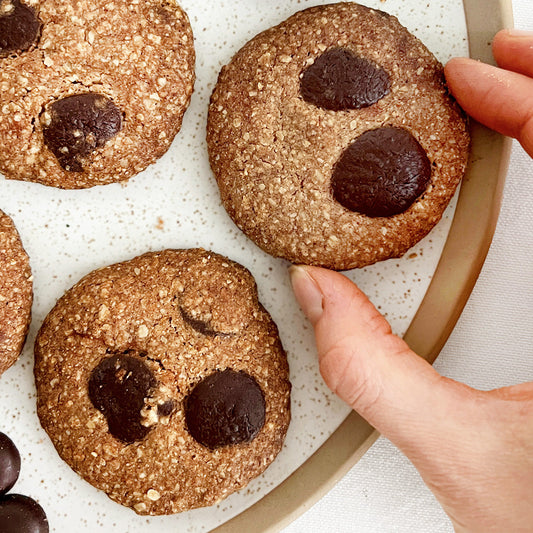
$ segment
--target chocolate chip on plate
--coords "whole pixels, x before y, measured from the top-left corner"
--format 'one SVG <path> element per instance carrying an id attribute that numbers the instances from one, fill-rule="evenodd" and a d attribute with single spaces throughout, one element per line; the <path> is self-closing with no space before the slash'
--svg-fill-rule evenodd
<path id="1" fill-rule="evenodd" d="M 324 109 L 338 111 L 363 108 L 374 104 L 390 92 L 390 79 L 388 73 L 381 67 L 367 59 L 357 56 L 349 50 L 342 48 L 334 48 L 325 52 L 320 56 L 303 72 L 300 83 L 300 90 L 302 98 L 307 102 Z"/>
<path id="2" fill-rule="evenodd" d="M 112 100 L 98 93 L 89 92 L 65 97 L 52 103 L 41 113 L 40 118 L 45 144 L 57 158 L 62 168 L 68 171 L 77 172 L 82 172 L 84 159 L 97 149 L 101 147 L 121 130 L 122 124 L 122 114 Z"/>
<path id="3" fill-rule="evenodd" d="M 9 494 L 0 498 L 0 531 L 3 533 L 49 533 L 49 524 L 45 513 L 41 506 L 33 499 L 19 494 Z"/>
<path id="4" fill-rule="evenodd" d="M 384 127 L 364 132 L 344 152 L 334 168 L 331 185 L 334 198 L 347 209 L 364 214 L 370 217 L 389 217 L 406 211 L 426 189 L 431 177 L 431 164 L 425 151 L 412 134 L 402 128 Z"/>
<path id="5" fill-rule="evenodd" d="M 0 0 L 0 57 L 27 50 L 38 40 L 42 24 L 33 8 L 17 0 Z"/>
<path id="6" fill-rule="evenodd" d="M 92 370 L 88 385 L 89 397 L 95 408 L 102 412 L 108 423 L 109 432 L 117 439 L 126 443 L 131 443 L 142 440 L 149 432 L 151 428 L 141 425 L 141 411 L 145 404 L 145 400 L 157 383 L 154 376 L 146 364 L 136 357 L 124 354 L 118 354 L 104 359 Z"/>
<path id="7" fill-rule="evenodd" d="M 213 449 L 227 445 L 237 444 L 252 441 L 263 427 L 265 419 L 265 401 L 263 393 L 257 381 L 247 373 L 227 369 L 223 371 L 217 371 L 198 383 L 186 399 L 185 406 L 185 413 L 187 428 L 195 440 L 208 448 Z"/>
<path id="8" fill-rule="evenodd" d="M 21 463 L 20 455 L 15 445 L 9 437 L 3 433 L 0 432 L 0 496 L 6 493 L 13 487 L 19 476 Z"/>

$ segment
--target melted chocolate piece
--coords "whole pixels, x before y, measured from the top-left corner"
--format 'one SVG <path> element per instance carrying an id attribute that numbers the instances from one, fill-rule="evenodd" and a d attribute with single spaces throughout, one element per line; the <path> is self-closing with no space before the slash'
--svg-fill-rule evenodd
<path id="1" fill-rule="evenodd" d="M 83 172 L 83 159 L 102 146 L 119 132 L 122 126 L 122 115 L 120 111 L 110 99 L 100 94 L 90 92 L 88 93 L 69 96 L 54 102 L 42 113 L 40 118 L 42 126 L 45 144 L 51 150 L 58 160 L 62 168 L 68 171 Z"/>
<path id="2" fill-rule="evenodd" d="M 142 440 L 149 432 L 151 428 L 141 425 L 141 410 L 150 391 L 157 385 L 157 381 L 148 367 L 141 359 L 125 354 L 119 354 L 104 359 L 93 369 L 88 383 L 89 397 L 94 407 L 102 412 L 107 421 L 110 433 L 117 439 L 127 444 Z"/>
<path id="3" fill-rule="evenodd" d="M 8 436 L 0 432 L 0 496 L 6 493 L 13 487 L 19 476 L 21 463 L 20 455 L 15 445 Z"/>
<path id="4" fill-rule="evenodd" d="M 337 111 L 364 108 L 375 103 L 390 92 L 390 79 L 388 74 L 383 68 L 364 58 L 354 55 L 351 51 L 341 48 L 334 48 L 325 52 L 314 61 L 303 73 L 300 83 L 300 90 L 302 98 L 307 102 L 321 108 Z"/>
<path id="5" fill-rule="evenodd" d="M 180 307 L 180 312 L 183 319 L 188 325 L 196 331 L 204 335 L 213 337 L 218 336 L 226 336 L 229 334 L 220 332 L 214 330 L 209 322 L 204 321 L 193 318 L 186 310 Z"/>
<path id="6" fill-rule="evenodd" d="M 45 513 L 41 506 L 31 498 L 17 494 L 10 494 L 0 498 L 0 531 L 3 533 L 49 533 L 49 524 Z"/>
<path id="7" fill-rule="evenodd" d="M 157 407 L 157 412 L 159 416 L 170 416 L 174 410 L 175 406 L 175 402 L 173 400 L 169 400 L 161 404 L 160 403 Z"/>
<path id="8" fill-rule="evenodd" d="M 197 384 L 185 401 L 185 415 L 187 427 L 190 433 L 197 442 L 210 449 L 252 441 L 264 425 L 265 419 L 265 401 L 263 393 L 256 380 L 247 373 L 227 369 L 212 374 Z"/>
<path id="9" fill-rule="evenodd" d="M 18 0 L 0 0 L 0 57 L 7 56 L 14 52 L 20 52 L 28 50 L 38 39 L 42 25 L 35 11 L 32 7 L 23 4 Z"/>
<path id="10" fill-rule="evenodd" d="M 332 179 L 332 189 L 334 198 L 347 209 L 373 217 L 388 217 L 405 212 L 426 189 L 431 177 L 431 164 L 424 150 L 415 138 L 405 129 L 390 127 L 384 127 L 365 132 L 354 141 L 344 152 L 334 168 Z"/>

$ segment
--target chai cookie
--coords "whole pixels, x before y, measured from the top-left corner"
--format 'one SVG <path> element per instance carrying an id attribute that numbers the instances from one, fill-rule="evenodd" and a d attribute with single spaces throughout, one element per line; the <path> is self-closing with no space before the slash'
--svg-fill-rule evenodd
<path id="1" fill-rule="evenodd" d="M 30 321 L 33 296 L 31 272 L 28 257 L 24 249 L 17 231 L 10 217 L 0 210 L 0 375 L 16 361 L 22 351 Z"/>
<path id="2" fill-rule="evenodd" d="M 340 3 L 315 7 L 297 13 L 284 22 L 256 36 L 242 48 L 222 70 L 210 101 L 207 134 L 210 161 L 226 210 L 241 230 L 266 252 L 292 261 L 341 269 L 360 267 L 388 258 L 401 256 L 436 225 L 464 173 L 469 147 L 469 137 L 463 113 L 449 95 L 444 80 L 442 66 L 419 40 L 409 33 L 394 16 L 353 3 Z"/>
<path id="3" fill-rule="evenodd" d="M 219 255 L 199 249 L 151 253 L 89 273 L 60 299 L 41 327 L 35 346 L 35 372 L 40 420 L 62 458 L 81 476 L 114 500 L 142 514 L 168 514 L 214 504 L 245 485 L 269 465 L 281 449 L 290 419 L 290 388 L 287 360 L 274 323 L 257 298 L 256 285 L 250 273 L 243 267 Z"/>
<path id="4" fill-rule="evenodd" d="M 7 178 L 31 181 L 62 188 L 83 188 L 125 180 L 143 170 L 166 152 L 179 129 L 193 90 L 195 58 L 192 31 L 186 14 L 174 0 L 0 0 L 0 170 Z"/>

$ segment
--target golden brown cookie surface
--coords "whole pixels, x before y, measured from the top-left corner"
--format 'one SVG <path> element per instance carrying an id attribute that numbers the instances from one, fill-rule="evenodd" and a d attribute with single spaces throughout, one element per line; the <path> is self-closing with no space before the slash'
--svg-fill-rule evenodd
<path id="1" fill-rule="evenodd" d="M 207 137 L 211 166 L 218 183 L 223 204 L 235 223 L 259 246 L 271 254 L 298 263 L 308 263 L 339 269 L 359 267 L 400 255 L 426 235 L 438 221 L 463 175 L 468 154 L 469 139 L 463 114 L 448 95 L 440 65 L 433 55 L 392 16 L 350 2 L 309 8 L 296 14 L 276 27 L 263 32 L 247 43 L 221 72 L 210 102 Z"/>
<path id="2" fill-rule="evenodd" d="M 18 233 L 11 219 L 0 210 L 0 375 L 16 361 L 23 347 L 30 321 L 32 298 L 33 300 L 31 273 L 28 257 L 23 247 Z"/>
<path id="3" fill-rule="evenodd" d="M 187 16 L 174 0 L 93 0 L 0 0 L 0 138 L 0 171 L 8 178 L 33 181 L 61 188 L 83 188 L 127 179 L 141 171 L 167 151 L 182 122 L 182 117 L 189 103 L 194 83 L 194 52 L 192 31 Z"/>
<path id="4" fill-rule="evenodd" d="M 35 344 L 38 415 L 62 458 L 87 481 L 108 494 L 114 500 L 142 514 L 168 514 L 213 504 L 239 489 L 264 470 L 280 451 L 290 418 L 290 387 L 287 361 L 274 323 L 257 299 L 255 283 L 247 269 L 219 255 L 201 250 L 166 251 L 148 254 L 92 272 L 65 294 L 47 317 Z"/>

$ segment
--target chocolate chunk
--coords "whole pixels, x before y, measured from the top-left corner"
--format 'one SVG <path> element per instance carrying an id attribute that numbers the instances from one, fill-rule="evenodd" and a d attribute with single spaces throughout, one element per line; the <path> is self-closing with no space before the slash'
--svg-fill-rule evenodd
<path id="1" fill-rule="evenodd" d="M 362 108 L 367 107 L 375 103 L 390 92 L 390 79 L 388 74 L 383 68 L 364 58 L 354 55 L 351 51 L 341 48 L 334 48 L 325 52 L 314 61 L 303 73 L 300 83 L 300 90 L 302 98 L 307 102 L 321 108 L 337 111 Z"/>
<path id="2" fill-rule="evenodd" d="M 0 531 L 3 533 L 49 533 L 49 524 L 45 513 L 41 506 L 31 498 L 17 494 L 9 494 L 0 498 Z"/>
<path id="3" fill-rule="evenodd" d="M 263 393 L 256 380 L 247 373 L 227 369 L 212 374 L 196 385 L 185 401 L 185 417 L 188 430 L 195 440 L 207 448 L 212 449 L 228 445 L 237 444 L 253 440 L 265 423 L 265 401 Z"/>
<path id="4" fill-rule="evenodd" d="M 175 403 L 173 400 L 169 400 L 161 404 L 160 403 L 157 407 L 157 412 L 159 416 L 170 416 L 172 413 L 175 407 Z"/>
<path id="5" fill-rule="evenodd" d="M 122 115 L 120 111 L 110 99 L 97 93 L 88 92 L 83 94 L 72 95 L 56 101 L 51 104 L 41 113 L 40 120 L 42 126 L 45 144 L 57 158 L 62 168 L 68 171 L 77 172 L 83 172 L 83 159 L 90 155 L 93 151 L 102 146 L 119 132 L 122 126 Z"/>
<path id="6" fill-rule="evenodd" d="M 20 455 L 17 448 L 8 436 L 0 432 L 0 495 L 4 494 L 10 490 L 18 479 L 21 464 Z"/>
<path id="7" fill-rule="evenodd" d="M 404 212 L 426 189 L 431 177 L 431 164 L 424 150 L 415 138 L 406 130 L 393 127 L 384 127 L 365 132 L 354 141 L 344 152 L 334 168 L 332 179 L 332 190 L 334 198 L 347 209 L 373 217 L 388 217 Z"/>
<path id="8" fill-rule="evenodd" d="M 104 359 L 93 369 L 88 383 L 89 397 L 94 407 L 103 413 L 107 421 L 110 433 L 117 439 L 128 444 L 141 440 L 147 435 L 151 428 L 141 425 L 141 410 L 144 406 L 145 400 L 157 383 L 151 371 L 143 361 L 135 357 L 124 354 L 118 354 Z"/>
<path id="9" fill-rule="evenodd" d="M 183 319 L 191 328 L 200 333 L 207 336 L 226 336 L 229 334 L 225 333 L 219 332 L 213 329 L 210 323 L 208 322 L 193 318 L 186 310 L 180 307 L 180 312 Z"/>
<path id="10" fill-rule="evenodd" d="M 21 52 L 29 49 L 38 39 L 42 25 L 35 11 L 32 7 L 23 4 L 18 0 L 0 0 L 0 57 L 7 56 L 14 52 Z"/>

